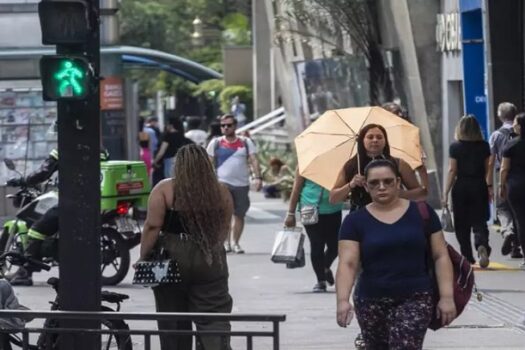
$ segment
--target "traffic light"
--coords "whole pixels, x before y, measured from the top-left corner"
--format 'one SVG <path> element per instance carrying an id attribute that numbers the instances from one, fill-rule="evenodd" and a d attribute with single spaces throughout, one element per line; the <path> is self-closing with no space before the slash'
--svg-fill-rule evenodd
<path id="1" fill-rule="evenodd" d="M 43 98 L 47 101 L 55 101 L 61 99 L 83 99 L 88 95 L 90 87 L 91 73 L 89 62 L 85 59 L 81 57 L 54 55 L 52 56 L 45 56 L 41 58 L 40 65 L 41 76 L 43 87 Z"/>
<path id="2" fill-rule="evenodd" d="M 70 100 L 79 100 L 86 99 L 92 92 L 95 78 L 88 54 L 88 41 L 92 38 L 95 26 L 97 24 L 96 17 L 92 12 L 88 2 L 83 0 L 61 0 L 57 1 L 43 0 L 38 6 L 42 35 L 42 44 L 57 45 L 57 55 L 47 55 L 42 57 L 40 61 L 40 72 L 43 90 L 43 99 L 47 101 Z"/>

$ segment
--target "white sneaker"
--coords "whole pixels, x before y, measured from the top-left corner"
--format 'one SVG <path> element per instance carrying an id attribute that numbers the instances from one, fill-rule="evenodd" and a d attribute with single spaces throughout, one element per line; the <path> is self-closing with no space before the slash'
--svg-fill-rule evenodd
<path id="1" fill-rule="evenodd" d="M 235 244 L 233 247 L 233 252 L 237 254 L 243 254 L 244 252 L 244 251 L 240 246 L 239 244 Z"/>
<path id="2" fill-rule="evenodd" d="M 224 244 L 224 248 L 226 252 L 227 253 L 228 253 L 232 252 L 232 248 L 230 243 L 229 242 L 225 242 Z"/>

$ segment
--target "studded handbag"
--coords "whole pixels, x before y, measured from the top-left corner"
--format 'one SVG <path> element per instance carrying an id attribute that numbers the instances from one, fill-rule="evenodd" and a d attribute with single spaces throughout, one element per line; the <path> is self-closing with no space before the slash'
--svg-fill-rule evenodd
<path id="1" fill-rule="evenodd" d="M 166 257 L 165 251 L 162 247 L 156 259 L 138 262 L 135 266 L 135 271 L 132 283 L 135 284 L 147 287 L 154 287 L 160 285 L 181 283 L 180 273 L 177 261 Z"/>

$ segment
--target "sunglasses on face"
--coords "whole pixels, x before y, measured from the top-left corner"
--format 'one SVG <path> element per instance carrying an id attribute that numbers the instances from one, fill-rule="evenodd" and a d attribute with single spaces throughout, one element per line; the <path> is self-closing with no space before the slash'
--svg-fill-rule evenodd
<path id="1" fill-rule="evenodd" d="M 395 185 L 396 179 L 394 178 L 387 178 L 383 179 L 375 179 L 368 181 L 367 182 L 368 187 L 371 189 L 378 189 L 381 184 L 382 183 L 385 188 L 392 187 Z"/>
<path id="2" fill-rule="evenodd" d="M 228 124 L 222 124 L 220 125 L 222 129 L 223 128 L 229 128 L 233 126 L 235 124 L 230 123 Z"/>

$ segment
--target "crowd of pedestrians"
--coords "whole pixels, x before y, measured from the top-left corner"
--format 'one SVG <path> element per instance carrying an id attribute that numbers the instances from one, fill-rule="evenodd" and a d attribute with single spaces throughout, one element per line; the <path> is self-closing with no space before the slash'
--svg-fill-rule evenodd
<path id="1" fill-rule="evenodd" d="M 305 207 L 316 207 L 316 222 L 303 224 L 311 246 L 310 258 L 316 279 L 312 292 L 326 292 L 328 286 L 336 284 L 338 325 L 346 328 L 355 312 L 361 331 L 356 343 L 367 349 L 421 349 L 428 326 L 435 312 L 445 326 L 457 316 L 453 295 L 453 271 L 439 218 L 425 201 L 428 189 L 428 178 L 422 153 L 422 165 L 413 170 L 405 160 L 391 156 L 387 132 L 381 124 L 367 124 L 360 130 L 357 139 L 357 154 L 349 159 L 340 171 L 333 189 L 329 191 L 296 171 L 284 226 L 295 227 L 297 214 Z M 238 136 L 236 117 L 228 114 L 210 126 L 207 139 L 194 121 L 184 135 L 179 124 L 171 120 L 164 136 L 160 138 L 149 119 L 140 136 L 141 148 L 146 150 L 155 140 L 158 148 L 154 153 L 153 167 L 163 160 L 165 180 L 160 181 L 152 190 L 141 248 L 141 259 L 146 259 L 157 244 L 163 247 L 181 264 L 182 284 L 154 288 L 157 311 L 212 312 L 231 312 L 232 302 L 228 289 L 227 252 L 244 253 L 240 243 L 246 214 L 250 206 L 249 193 L 251 183 L 258 192 L 262 187 L 262 176 L 257 158 L 256 144 L 248 137 Z M 525 126 L 525 114 L 517 115 L 514 105 L 503 103 L 497 111 L 504 125 L 492 134 L 489 142 L 485 141 L 479 124 L 474 116 L 462 117 L 456 129 L 456 141 L 450 145 L 448 174 L 442 200 L 443 207 L 448 206 L 450 193 L 456 236 L 462 253 L 472 265 L 476 262 L 471 243 L 471 232 L 474 232 L 474 248 L 482 268 L 488 267 L 491 252 L 487 222 L 490 215 L 489 204 L 495 197 L 505 242 L 504 253 L 522 257 L 520 250 L 525 248 L 525 141 L 522 131 Z M 210 336 L 197 339 L 205 349 L 230 349 L 229 339 Z M 163 336 L 162 348 L 191 349 L 191 338 Z M 388 103 L 384 109 L 410 122 L 402 107 Z M 229 330 L 229 323 L 197 324 L 198 329 Z M 160 322 L 160 329 L 189 329 L 191 324 Z M 273 175 L 278 179 L 284 164 L 272 159 Z M 350 213 L 342 220 L 343 202 L 349 202 Z M 338 256 L 339 261 L 335 278 L 331 266 Z M 436 283 L 429 273 L 429 262 L 434 265 Z M 422 205 L 429 214 L 428 220 L 422 214 Z M 265 188 L 266 197 L 276 189 Z M 498 175 L 495 179 L 492 175 L 495 169 Z"/>

